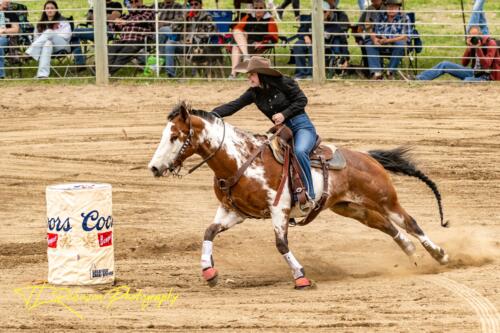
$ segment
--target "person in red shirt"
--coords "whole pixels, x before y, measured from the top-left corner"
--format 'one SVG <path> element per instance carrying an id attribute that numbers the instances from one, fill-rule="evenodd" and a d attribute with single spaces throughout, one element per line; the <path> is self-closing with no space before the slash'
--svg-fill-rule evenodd
<path id="1" fill-rule="evenodd" d="M 232 70 L 229 78 L 236 78 L 235 68 L 241 61 L 242 56 L 244 61 L 250 59 L 250 56 L 260 54 L 278 42 L 278 27 L 272 16 L 266 9 L 265 0 L 254 0 L 253 4 L 254 8 L 254 12 L 245 16 L 241 20 L 233 29 L 233 38 L 236 44 L 232 48 Z"/>
<path id="2" fill-rule="evenodd" d="M 467 48 L 463 56 L 461 65 L 447 61 L 443 61 L 434 67 L 419 74 L 416 78 L 418 80 L 433 80 L 445 74 L 449 74 L 462 80 L 469 81 L 500 81 L 500 51 L 495 40 L 487 36 L 481 34 L 481 29 L 477 26 L 470 27 L 469 36 L 467 39 Z"/>

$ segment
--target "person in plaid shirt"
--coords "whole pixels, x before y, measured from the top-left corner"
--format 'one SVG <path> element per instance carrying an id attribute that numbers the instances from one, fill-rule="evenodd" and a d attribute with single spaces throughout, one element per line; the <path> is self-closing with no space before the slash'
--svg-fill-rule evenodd
<path id="1" fill-rule="evenodd" d="M 110 45 L 108 50 L 109 56 L 108 62 L 109 64 L 109 72 L 111 76 L 118 71 L 123 65 L 127 63 L 144 47 L 143 43 L 148 33 L 150 33 L 154 30 L 153 25 L 155 17 L 154 11 L 143 5 L 143 0 L 131 0 L 132 7 L 130 10 L 129 14 L 125 15 L 120 18 L 115 20 L 115 26 L 119 32 L 119 40 L 114 44 Z"/>
<path id="2" fill-rule="evenodd" d="M 405 52 L 405 48 L 408 42 L 408 37 L 410 22 L 408 16 L 400 11 L 402 4 L 402 0 L 387 0 L 386 3 L 387 10 L 381 17 L 379 22 L 376 23 L 370 35 L 370 39 L 366 42 L 366 50 L 368 57 L 368 63 L 372 79 L 382 79 L 382 75 L 381 52 L 391 54 L 390 58 L 389 67 L 387 71 L 387 78 L 392 80 Z"/>

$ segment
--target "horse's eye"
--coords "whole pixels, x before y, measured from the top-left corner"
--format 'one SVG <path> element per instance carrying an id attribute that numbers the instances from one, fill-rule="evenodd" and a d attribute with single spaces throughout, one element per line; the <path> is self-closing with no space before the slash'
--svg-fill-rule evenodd
<path id="1" fill-rule="evenodd" d="M 172 134 L 170 139 L 171 141 L 172 142 L 173 142 L 179 138 L 180 137 L 176 134 Z"/>

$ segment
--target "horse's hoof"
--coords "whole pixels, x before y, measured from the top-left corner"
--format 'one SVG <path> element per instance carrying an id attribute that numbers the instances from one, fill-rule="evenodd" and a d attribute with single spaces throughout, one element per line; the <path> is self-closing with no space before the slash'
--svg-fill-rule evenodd
<path id="1" fill-rule="evenodd" d="M 300 290 L 309 289 L 313 287 L 313 285 L 311 281 L 305 277 L 302 277 L 295 280 L 295 289 Z"/>
<path id="2" fill-rule="evenodd" d="M 216 285 L 218 281 L 218 273 L 216 269 L 212 267 L 208 268 L 207 268 L 202 271 L 202 275 L 203 277 L 210 287 L 212 287 Z"/>

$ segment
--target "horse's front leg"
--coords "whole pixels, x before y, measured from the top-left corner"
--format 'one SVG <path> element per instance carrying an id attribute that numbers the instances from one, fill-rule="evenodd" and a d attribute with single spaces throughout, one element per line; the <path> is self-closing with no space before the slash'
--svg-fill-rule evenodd
<path id="1" fill-rule="evenodd" d="M 272 221 L 275 233 L 276 241 L 276 246 L 279 252 L 281 253 L 291 269 L 295 282 L 295 289 L 301 289 L 313 286 L 312 285 L 311 281 L 305 277 L 305 273 L 304 269 L 289 249 L 287 236 L 288 230 L 289 210 L 281 208 L 279 206 L 272 209 Z"/>
<path id="2" fill-rule="evenodd" d="M 213 223 L 206 229 L 203 242 L 201 260 L 202 276 L 207 281 L 210 286 L 216 286 L 218 273 L 214 267 L 214 263 L 212 254 L 213 244 L 213 240 L 217 234 L 226 230 L 239 223 L 243 222 L 244 218 L 232 211 L 227 210 L 221 204 L 217 211 Z"/>

